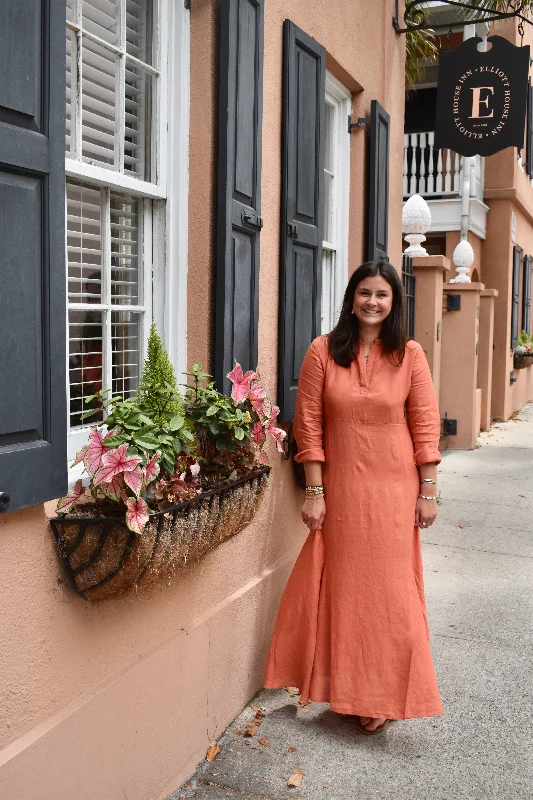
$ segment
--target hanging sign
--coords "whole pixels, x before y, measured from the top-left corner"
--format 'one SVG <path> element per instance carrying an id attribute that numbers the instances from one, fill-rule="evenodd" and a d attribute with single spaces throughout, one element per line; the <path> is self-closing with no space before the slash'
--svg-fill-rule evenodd
<path id="1" fill-rule="evenodd" d="M 482 41 L 479 37 L 469 38 L 452 51 L 440 53 L 437 96 L 435 147 L 449 149 L 464 156 L 482 155 L 487 156 L 509 147 L 523 148 L 527 98 L 530 46 L 518 47 L 499 36 L 492 36 L 487 39 L 493 46 L 485 52 L 477 51 L 477 44 Z"/>

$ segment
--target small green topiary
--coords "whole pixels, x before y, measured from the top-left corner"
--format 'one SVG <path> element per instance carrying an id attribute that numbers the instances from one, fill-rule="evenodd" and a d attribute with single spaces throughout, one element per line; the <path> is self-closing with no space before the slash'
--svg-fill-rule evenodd
<path id="1" fill-rule="evenodd" d="M 157 330 L 155 323 L 152 323 L 149 336 L 147 356 L 145 360 L 138 392 L 138 396 L 142 404 L 147 409 L 158 417 L 171 417 L 182 412 L 182 406 L 173 397 L 178 394 L 177 382 L 174 370 Z"/>

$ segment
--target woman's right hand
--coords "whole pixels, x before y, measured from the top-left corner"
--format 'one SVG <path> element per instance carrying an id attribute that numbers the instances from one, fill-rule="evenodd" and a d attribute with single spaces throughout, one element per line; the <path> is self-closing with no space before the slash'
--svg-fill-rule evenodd
<path id="1" fill-rule="evenodd" d="M 323 523 L 326 513 L 326 507 L 323 495 L 318 495 L 314 497 L 306 497 L 301 512 L 302 518 L 310 530 L 314 530 L 322 528 Z"/>

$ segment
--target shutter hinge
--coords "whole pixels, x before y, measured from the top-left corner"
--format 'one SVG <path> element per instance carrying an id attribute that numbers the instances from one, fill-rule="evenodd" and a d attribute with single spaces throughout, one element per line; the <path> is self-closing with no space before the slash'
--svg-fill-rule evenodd
<path id="1" fill-rule="evenodd" d="M 297 225 L 292 223 L 288 223 L 287 226 L 287 233 L 288 237 L 296 239 L 298 238 L 298 229 Z"/>
<path id="2" fill-rule="evenodd" d="M 348 133 L 351 134 L 352 130 L 363 127 L 365 125 L 371 125 L 371 117 L 366 118 L 360 117 L 358 118 L 357 122 L 352 122 L 352 116 L 348 114 Z"/>

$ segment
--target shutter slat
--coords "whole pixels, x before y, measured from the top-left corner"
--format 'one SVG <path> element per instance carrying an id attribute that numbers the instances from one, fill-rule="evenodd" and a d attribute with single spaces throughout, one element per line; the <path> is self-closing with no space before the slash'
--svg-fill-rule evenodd
<path id="1" fill-rule="evenodd" d="M 221 8 L 219 130 L 218 219 L 215 358 L 215 381 L 219 390 L 229 393 L 230 385 L 226 376 L 237 360 L 245 370 L 257 369 L 259 294 L 260 228 L 244 223 L 243 214 L 260 218 L 261 210 L 261 151 L 264 13 L 264 0 L 223 0 Z"/>
<path id="2" fill-rule="evenodd" d="M 284 26 L 282 181 L 281 240 L 281 271 L 278 404 L 280 408 L 280 420 L 289 421 L 293 417 L 299 372 L 303 358 L 311 342 L 320 333 L 321 315 L 324 138 L 325 132 L 325 87 L 326 51 L 322 46 L 287 19 Z"/>

